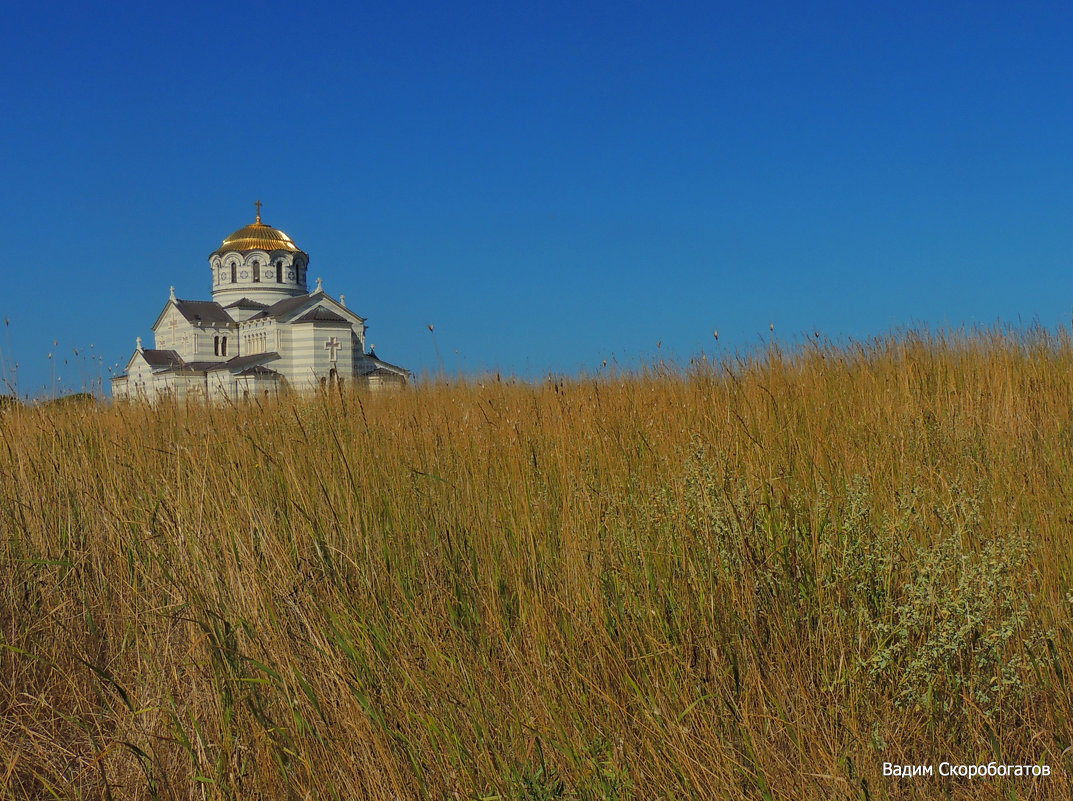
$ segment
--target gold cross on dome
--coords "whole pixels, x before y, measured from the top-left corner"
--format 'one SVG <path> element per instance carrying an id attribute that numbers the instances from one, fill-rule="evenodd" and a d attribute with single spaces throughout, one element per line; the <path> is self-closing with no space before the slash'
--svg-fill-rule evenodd
<path id="1" fill-rule="evenodd" d="M 263 204 L 258 200 L 254 203 L 257 208 L 256 221 L 257 224 L 261 224 L 261 208 Z"/>

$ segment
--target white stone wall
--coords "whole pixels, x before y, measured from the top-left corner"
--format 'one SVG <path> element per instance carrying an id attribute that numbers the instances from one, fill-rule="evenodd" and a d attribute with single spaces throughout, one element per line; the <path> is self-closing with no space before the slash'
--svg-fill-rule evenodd
<path id="1" fill-rule="evenodd" d="M 192 338 L 194 326 L 182 315 L 174 305 L 169 305 L 167 310 L 160 319 L 154 329 L 154 348 L 164 350 L 175 350 L 186 359 L 185 352 L 189 352 L 192 346 Z"/>
<path id="2" fill-rule="evenodd" d="M 250 401 L 259 400 L 276 396 L 279 390 L 279 383 L 277 378 L 273 376 L 251 375 L 240 375 L 235 377 L 234 382 L 235 391 L 234 398 L 241 401 Z"/>
<path id="3" fill-rule="evenodd" d="M 367 376 L 363 381 L 365 388 L 372 390 L 384 390 L 395 389 L 406 386 L 407 382 L 403 376 L 385 373 L 380 373 L 373 375 Z"/>
<path id="4" fill-rule="evenodd" d="M 292 387 L 301 392 L 315 389 L 321 374 L 317 374 L 316 363 L 316 342 L 313 324 L 299 324 L 290 326 L 290 348 L 285 376 Z"/>
<path id="5" fill-rule="evenodd" d="M 328 379 L 332 365 L 329 350 L 324 346 L 333 336 L 338 344 L 335 363 L 339 376 L 346 380 L 353 379 L 354 347 L 353 328 L 347 323 L 311 322 L 291 325 L 289 358 L 282 372 L 294 388 L 300 391 L 315 390 L 320 384 L 320 379 Z"/>
<path id="6" fill-rule="evenodd" d="M 235 383 L 231 374 L 225 370 L 209 372 L 206 377 L 208 398 L 212 402 L 225 403 L 236 399 Z"/>
<path id="7" fill-rule="evenodd" d="M 156 399 L 156 384 L 152 369 L 138 351 L 133 359 L 128 369 L 126 391 L 129 398 L 134 399 L 142 398 L 153 403 Z"/>

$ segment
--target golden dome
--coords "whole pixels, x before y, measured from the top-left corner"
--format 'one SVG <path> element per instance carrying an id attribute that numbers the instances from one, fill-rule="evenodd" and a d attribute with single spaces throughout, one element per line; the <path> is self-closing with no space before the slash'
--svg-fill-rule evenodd
<path id="1" fill-rule="evenodd" d="M 236 231 L 223 240 L 222 246 L 214 252 L 217 254 L 230 251 L 244 251 L 255 250 L 273 251 L 282 250 L 294 252 L 301 252 L 290 237 L 282 231 L 262 223 L 260 212 L 260 201 L 258 207 L 256 221 Z"/>
<path id="2" fill-rule="evenodd" d="M 271 251 L 282 250 L 296 252 L 300 250 L 288 235 L 282 231 L 261 223 L 253 223 L 238 230 L 223 240 L 223 245 L 215 252 L 259 250 Z"/>

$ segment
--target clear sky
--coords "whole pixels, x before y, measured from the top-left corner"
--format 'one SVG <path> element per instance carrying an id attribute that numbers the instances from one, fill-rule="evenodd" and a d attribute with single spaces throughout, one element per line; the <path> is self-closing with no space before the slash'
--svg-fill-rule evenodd
<path id="1" fill-rule="evenodd" d="M 208 255 L 229 233 L 253 220 L 255 199 L 264 201 L 263 220 L 288 232 L 310 256 L 310 275 L 368 320 L 378 355 L 420 374 L 438 369 L 429 323 L 449 373 L 497 370 L 526 376 L 597 371 L 605 358 L 623 365 L 754 347 L 775 323 L 778 338 L 790 344 L 817 330 L 831 339 L 858 338 L 919 324 L 935 327 L 994 323 L 1068 325 L 1073 304 L 1073 6 L 1066 2 L 565 3 L 534 3 L 5 3 L 0 31 L 0 219 L 6 268 L 0 291 L 0 353 L 8 370 L 17 360 L 19 392 L 79 388 L 98 368 L 126 364 L 138 335 L 146 340 L 173 284 L 179 298 L 210 298 Z"/>

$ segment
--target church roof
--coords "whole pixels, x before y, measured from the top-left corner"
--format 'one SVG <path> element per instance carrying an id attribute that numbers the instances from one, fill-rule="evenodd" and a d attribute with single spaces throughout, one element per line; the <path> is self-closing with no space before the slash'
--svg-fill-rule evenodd
<path id="1" fill-rule="evenodd" d="M 233 308 L 246 309 L 264 309 L 268 307 L 268 304 L 267 304 L 244 297 L 222 308 L 229 309 Z"/>
<path id="2" fill-rule="evenodd" d="M 222 370 L 245 374 L 249 374 L 249 369 L 262 367 L 264 363 L 280 359 L 278 352 L 268 352 L 234 357 L 224 362 L 214 361 L 197 361 L 185 362 L 175 350 L 142 349 L 141 354 L 146 361 L 153 369 L 154 373 L 163 372 L 205 373 Z"/>
<path id="3" fill-rule="evenodd" d="M 275 318 L 280 317 L 297 310 L 310 300 L 310 295 L 307 294 L 284 299 L 277 302 L 266 308 L 258 314 L 254 316 L 250 319 Z"/>
<path id="4" fill-rule="evenodd" d="M 399 366 L 387 362 L 379 358 L 372 351 L 368 354 L 365 354 L 365 362 L 372 362 L 372 366 L 362 371 L 362 375 L 368 375 L 388 373 L 405 376 L 409 375 L 409 371 Z"/>
<path id="5" fill-rule="evenodd" d="M 218 302 L 210 301 L 174 300 L 176 307 L 188 321 L 196 323 L 235 323 L 233 319 Z"/>
<path id="6" fill-rule="evenodd" d="M 363 377 L 367 377 L 379 375 L 382 376 L 387 375 L 399 377 L 406 377 L 408 372 L 401 368 L 395 369 L 390 369 L 383 367 L 377 367 L 377 368 L 360 373 Z"/>
<path id="7" fill-rule="evenodd" d="M 238 373 L 242 376 L 246 376 L 261 375 L 259 376 L 279 375 L 277 371 L 273 370 L 262 365 L 256 365 Z"/>
<path id="8" fill-rule="evenodd" d="M 221 370 L 226 369 L 233 372 L 240 371 L 244 371 L 248 368 L 259 366 L 266 362 L 273 361 L 280 358 L 280 354 L 276 352 L 267 352 L 235 357 L 225 362 L 219 363 L 215 363 L 208 369 L 213 370 Z"/>
<path id="9" fill-rule="evenodd" d="M 204 373 L 209 371 L 218 367 L 224 363 L 213 361 L 193 361 L 189 362 L 185 362 L 183 366 L 183 370 L 194 372 Z"/>
<path id="10" fill-rule="evenodd" d="M 301 252 L 290 237 L 282 231 L 262 223 L 259 210 L 255 222 L 239 229 L 223 240 L 222 246 L 215 251 L 212 255 L 220 254 L 226 252 L 255 250 Z"/>
<path id="11" fill-rule="evenodd" d="M 183 366 L 183 361 L 179 355 L 175 350 L 151 349 L 144 349 L 140 351 L 142 356 L 149 365 L 154 368 L 162 367 L 167 368 L 177 368 Z"/>
<path id="12" fill-rule="evenodd" d="M 318 306 L 292 322 L 298 323 L 315 322 L 335 322 L 349 324 L 349 321 L 329 309 Z"/>
<path id="13" fill-rule="evenodd" d="M 274 303 L 251 317 L 250 320 L 285 318 L 292 314 L 302 311 L 303 307 L 315 303 L 317 307 L 293 322 L 364 322 L 364 319 L 321 291 L 284 299 Z M 351 315 L 351 320 L 343 315 Z"/>

